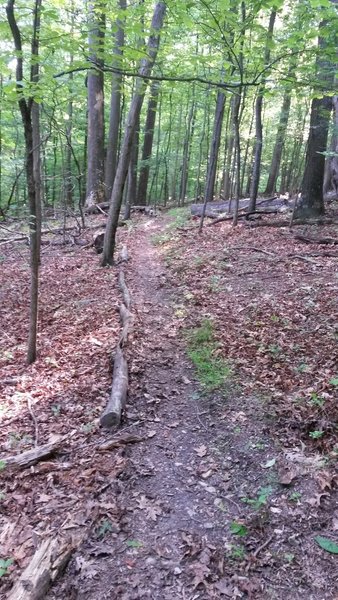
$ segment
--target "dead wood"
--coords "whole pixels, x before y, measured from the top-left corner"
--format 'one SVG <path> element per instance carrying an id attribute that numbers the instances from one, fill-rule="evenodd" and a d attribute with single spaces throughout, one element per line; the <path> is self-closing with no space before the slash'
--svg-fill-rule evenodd
<path id="1" fill-rule="evenodd" d="M 63 436 L 59 436 L 57 439 L 44 445 L 35 448 L 24 452 L 20 454 L 7 457 L 3 457 L 0 461 L 6 467 L 26 468 L 49 456 L 57 451 L 65 438 Z"/>
<path id="2" fill-rule="evenodd" d="M 313 225 L 317 226 L 333 224 L 338 224 L 338 221 L 328 218 L 320 218 L 316 220 L 295 219 L 292 224 L 292 227 L 299 225 Z M 256 222 L 258 221 L 253 222 L 247 221 L 245 224 L 251 227 L 289 227 L 290 223 L 289 221 L 284 220 L 282 221 L 266 221 Z"/>
<path id="3" fill-rule="evenodd" d="M 129 258 L 127 246 L 123 245 L 120 254 L 120 261 L 123 262 L 128 262 Z"/>
<path id="4" fill-rule="evenodd" d="M 263 249 L 262 248 L 242 246 L 231 246 L 231 248 L 229 248 L 229 250 L 236 249 L 242 250 L 253 251 L 265 254 L 265 255 L 273 257 L 275 256 L 275 253 L 270 252 Z"/>
<path id="5" fill-rule="evenodd" d="M 130 310 L 131 303 L 131 299 L 129 291 L 125 281 L 123 267 L 121 267 L 119 273 L 119 284 L 123 297 L 123 301 L 119 307 L 122 329 L 118 343 L 114 362 L 113 377 L 111 395 L 105 410 L 100 419 L 101 426 L 108 428 L 120 424 L 122 412 L 125 406 L 128 392 L 128 364 L 123 352 L 123 349 L 126 345 L 133 326 L 133 316 Z M 129 259 L 127 247 L 123 246 L 120 256 L 120 261 L 125 262 Z"/>
<path id="6" fill-rule="evenodd" d="M 128 338 L 132 331 L 133 325 L 133 315 L 126 307 L 122 302 L 119 308 L 120 316 L 122 324 L 122 331 L 119 340 L 119 346 L 122 348 L 127 344 Z"/>
<path id="7" fill-rule="evenodd" d="M 114 448 L 118 448 L 127 444 L 143 442 L 146 438 L 132 434 L 125 434 L 114 438 L 100 445 L 98 448 L 99 451 L 102 452 L 110 450 Z"/>
<path id="8" fill-rule="evenodd" d="M 100 231 L 93 234 L 93 245 L 97 254 L 101 254 L 103 251 L 103 247 L 105 231 Z"/>
<path id="9" fill-rule="evenodd" d="M 307 243 L 317 244 L 332 245 L 338 245 L 338 239 L 329 237 L 318 238 L 307 236 L 302 234 L 298 234 L 294 236 L 294 239 Z"/>
<path id="10" fill-rule="evenodd" d="M 119 425 L 121 420 L 121 415 L 126 403 L 128 388 L 128 367 L 126 359 L 119 345 L 117 349 L 114 362 L 113 378 L 111 395 L 106 408 L 100 419 L 101 426 L 108 428 Z"/>
<path id="11" fill-rule="evenodd" d="M 119 274 L 119 283 L 121 291 L 122 291 L 124 303 L 128 309 L 129 311 L 131 304 L 131 299 L 129 291 L 125 282 L 125 279 L 123 270 L 121 270 Z"/>
<path id="12" fill-rule="evenodd" d="M 7 596 L 7 600 L 43 600 L 46 596 L 50 584 L 53 583 L 58 575 L 65 567 L 75 549 L 78 547 L 85 537 L 85 532 L 81 531 L 75 538 L 66 540 L 59 537 L 55 537 L 44 540 L 36 551 L 28 565 Z"/>

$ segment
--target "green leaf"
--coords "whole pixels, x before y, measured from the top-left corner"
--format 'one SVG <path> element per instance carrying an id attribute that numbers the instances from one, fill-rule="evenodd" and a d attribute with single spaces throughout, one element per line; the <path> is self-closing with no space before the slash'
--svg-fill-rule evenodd
<path id="1" fill-rule="evenodd" d="M 338 554 L 338 544 L 332 541 L 327 538 L 321 536 L 317 536 L 316 535 L 315 540 L 320 547 L 330 553 L 334 554 Z"/>
<path id="2" fill-rule="evenodd" d="M 235 535 L 241 536 L 245 536 L 248 534 L 248 530 L 246 526 L 241 523 L 235 522 L 235 521 L 230 524 L 230 531 Z"/>
<path id="3" fill-rule="evenodd" d="M 334 377 L 336 378 L 332 378 L 329 383 L 334 386 L 337 387 L 338 385 L 338 377 Z"/>
<path id="4" fill-rule="evenodd" d="M 139 548 L 143 546 L 142 542 L 135 540 L 127 540 L 126 544 L 127 544 L 128 547 L 135 548 Z"/>

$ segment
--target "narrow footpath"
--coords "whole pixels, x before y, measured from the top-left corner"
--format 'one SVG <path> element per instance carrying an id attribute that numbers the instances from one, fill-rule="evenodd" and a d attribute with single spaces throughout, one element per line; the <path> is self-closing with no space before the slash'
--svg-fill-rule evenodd
<path id="1" fill-rule="evenodd" d="M 162 225 L 158 220 L 148 220 L 137 226 L 128 242 L 130 261 L 126 270 L 126 280 L 132 296 L 132 309 L 135 316 L 135 332 L 128 351 L 131 368 L 131 390 L 122 429 L 145 440 L 125 447 L 123 451 L 128 467 L 104 495 L 108 511 L 110 496 L 115 495 L 121 513 L 118 523 L 112 525 L 108 519 L 105 531 L 95 531 L 73 557 L 64 574 L 50 591 L 48 599 L 102 600 L 107 599 L 129 600 L 144 599 L 158 600 L 244 598 L 296 600 L 300 599 L 315 600 L 336 598 L 330 573 L 334 564 L 330 555 L 326 567 L 312 554 L 301 557 L 303 543 L 297 533 L 298 517 L 283 516 L 279 503 L 281 493 L 269 470 L 282 450 L 274 447 L 263 405 L 258 399 L 246 397 L 233 385 L 209 395 L 203 394 L 186 354 L 184 336 L 178 316 L 179 292 L 151 240 Z M 253 486 L 260 491 L 253 500 L 251 491 Z"/>

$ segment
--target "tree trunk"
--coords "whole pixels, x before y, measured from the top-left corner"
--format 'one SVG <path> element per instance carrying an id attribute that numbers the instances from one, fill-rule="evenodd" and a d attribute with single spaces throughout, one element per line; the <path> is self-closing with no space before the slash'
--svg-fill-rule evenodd
<path id="1" fill-rule="evenodd" d="M 184 204 L 187 188 L 189 170 L 190 154 L 191 149 L 192 137 L 194 131 L 195 113 L 195 91 L 193 87 L 192 98 L 192 104 L 188 114 L 188 117 L 186 127 L 186 132 L 183 146 L 182 167 L 180 184 L 179 197 L 180 204 L 183 205 Z"/>
<path id="2" fill-rule="evenodd" d="M 217 163 L 218 159 L 220 144 L 223 120 L 226 97 L 224 93 L 218 90 L 217 96 L 215 114 L 213 130 L 210 149 L 205 190 L 205 198 L 206 202 L 211 202 L 213 198 L 216 174 Z"/>
<path id="3" fill-rule="evenodd" d="M 16 21 L 14 11 L 14 0 L 9 0 L 6 7 L 7 18 L 11 31 L 17 55 L 16 78 L 16 86 L 25 139 L 25 166 L 27 182 L 30 216 L 29 220 L 30 234 L 30 263 L 31 271 L 30 294 L 30 313 L 27 355 L 27 363 L 30 364 L 35 361 L 36 356 L 37 317 L 38 313 L 38 281 L 40 258 L 41 221 L 40 187 L 41 183 L 39 111 L 39 106 L 34 100 L 32 96 L 26 100 L 23 95 L 22 83 L 23 79 L 23 55 L 21 34 Z M 33 91 L 39 77 L 39 65 L 38 61 L 39 47 L 41 0 L 35 0 L 33 15 L 33 28 L 31 50 L 31 64 L 30 81 Z"/>
<path id="4" fill-rule="evenodd" d="M 261 160 L 263 141 L 262 111 L 263 105 L 263 99 L 265 88 L 265 79 L 263 79 L 258 92 L 255 109 L 256 129 L 254 156 L 250 194 L 250 205 L 249 209 L 251 212 L 255 210 L 260 178 Z M 273 33 L 274 25 L 277 13 L 275 9 L 272 9 L 270 16 L 267 34 L 267 41 L 264 56 L 264 66 L 267 67 L 269 63 L 271 50 L 270 50 Z"/>
<path id="5" fill-rule="evenodd" d="M 300 218 L 306 218 L 321 215 L 325 213 L 323 194 L 323 189 L 325 162 L 325 152 L 327 148 L 327 142 L 332 106 L 332 95 L 312 99 L 311 110 L 310 125 L 306 156 L 305 166 L 301 189 L 301 198 L 297 206 L 295 217 Z M 321 83 L 321 88 L 325 90 L 332 89 L 334 82 L 334 65 L 327 60 L 323 59 L 320 52 L 325 49 L 327 42 L 325 38 L 319 36 L 318 41 L 319 54 L 316 63 L 318 78 Z M 320 28 L 326 25 L 326 21 L 322 21 L 319 27 Z M 332 4 L 336 4 L 338 0 L 331 0 Z"/>
<path id="6" fill-rule="evenodd" d="M 305 168 L 301 188 L 301 199 L 297 211 L 297 218 L 306 218 L 324 214 L 323 185 L 324 178 L 325 158 L 323 152 L 326 152 L 329 125 L 330 115 L 332 107 L 332 97 L 325 97 L 323 98 L 313 98 L 311 106 L 311 113 L 309 134 Z"/>
<path id="7" fill-rule="evenodd" d="M 150 168 L 149 163 L 152 153 L 155 123 L 157 106 L 160 87 L 159 82 L 155 81 L 151 85 L 145 125 L 144 137 L 142 153 L 142 157 L 137 196 L 137 204 L 144 207 L 147 203 L 147 192 Z"/>
<path id="8" fill-rule="evenodd" d="M 88 107 L 87 160 L 87 174 L 86 197 L 85 203 L 86 207 L 99 203 L 104 201 L 104 82 L 103 71 L 99 69 L 93 69 L 88 72 L 87 83 Z M 89 44 L 90 60 L 99 66 L 103 65 L 103 60 L 102 56 L 104 41 L 104 37 L 105 15 L 103 11 L 104 3 L 102 0 L 99 0 L 89 5 Z"/>
<path id="9" fill-rule="evenodd" d="M 109 201 L 111 196 L 116 170 L 118 154 L 119 134 L 121 110 L 121 95 L 122 75 L 118 73 L 112 73 L 111 96 L 110 106 L 109 129 L 105 170 L 105 188 L 106 200 Z M 123 53 L 124 39 L 124 20 L 119 18 L 116 22 L 117 30 L 115 36 L 114 54 L 113 67 L 121 67 L 121 57 Z M 119 0 L 118 4 L 121 11 L 126 10 L 126 0 Z"/>
<path id="10" fill-rule="evenodd" d="M 274 148 L 270 167 L 268 180 L 265 191 L 265 195 L 271 195 L 275 192 L 277 179 L 278 178 L 282 154 L 284 145 L 290 110 L 291 102 L 291 90 L 287 89 L 285 93 L 281 110 Z"/>
<path id="11" fill-rule="evenodd" d="M 147 46 L 147 57 L 142 60 L 139 73 L 142 77 L 139 78 L 136 83 L 136 90 L 129 111 L 126 124 L 124 138 L 122 144 L 113 187 L 110 206 L 107 223 L 101 264 L 104 266 L 113 264 L 116 232 L 122 201 L 124 186 L 129 165 L 133 141 L 138 119 L 140 114 L 144 98 L 147 82 L 144 78 L 150 75 L 153 66 L 156 59 L 160 38 L 159 34 L 163 24 L 166 7 L 165 2 L 158 2 L 155 7 L 151 27 L 151 32 Z"/>
<path id="12" fill-rule="evenodd" d="M 128 180 L 126 198 L 125 214 L 124 217 L 126 219 L 130 219 L 130 214 L 131 206 L 137 204 L 136 200 L 137 196 L 137 170 L 138 166 L 139 144 L 139 137 L 140 119 L 140 115 L 137 120 L 132 147 L 128 172 Z"/>

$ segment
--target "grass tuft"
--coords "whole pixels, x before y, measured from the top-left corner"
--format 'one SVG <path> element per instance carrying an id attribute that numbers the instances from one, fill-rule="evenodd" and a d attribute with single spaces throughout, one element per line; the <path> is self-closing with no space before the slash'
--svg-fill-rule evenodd
<path id="1" fill-rule="evenodd" d="M 218 345 L 214 335 L 214 328 L 213 323 L 207 319 L 202 322 L 200 327 L 189 330 L 187 335 L 188 341 L 188 355 L 190 359 L 194 364 L 199 382 L 209 391 L 222 387 L 227 379 L 232 375 L 232 371 L 230 367 L 223 358 L 216 355 L 216 350 L 218 349 Z"/>

